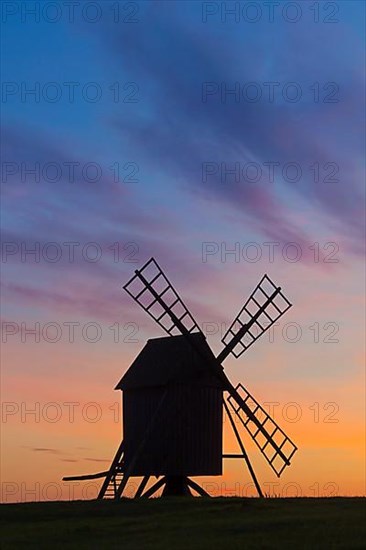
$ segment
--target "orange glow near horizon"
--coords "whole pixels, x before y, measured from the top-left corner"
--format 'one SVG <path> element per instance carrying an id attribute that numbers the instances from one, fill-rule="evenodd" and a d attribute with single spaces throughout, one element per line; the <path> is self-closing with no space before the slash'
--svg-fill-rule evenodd
<path id="1" fill-rule="evenodd" d="M 274 280 L 283 282 L 283 287 L 294 303 L 272 335 L 266 333 L 239 360 L 229 357 L 225 363 L 225 371 L 234 385 L 241 381 L 299 448 L 290 465 L 278 480 L 245 430 L 241 430 L 244 443 L 264 492 L 273 495 L 365 495 L 364 460 L 364 429 L 363 310 L 359 292 L 354 291 L 350 309 L 346 307 L 348 290 L 355 282 L 354 273 L 347 274 L 341 287 L 337 278 L 331 279 L 328 273 L 320 271 L 313 280 L 322 291 L 318 302 L 311 307 L 308 287 L 297 280 L 307 275 L 300 270 L 293 284 L 281 267 L 272 266 Z M 131 310 L 106 323 L 99 322 L 103 336 L 97 343 L 90 343 L 80 338 L 71 344 L 64 333 L 57 343 L 36 342 L 31 334 L 23 344 L 20 334 L 9 335 L 3 348 L 2 389 L 7 398 L 2 405 L 2 501 L 10 502 L 96 497 L 101 481 L 67 483 L 61 482 L 62 476 L 92 473 L 108 469 L 120 442 L 122 434 L 121 395 L 114 387 L 142 348 L 147 339 L 162 336 L 161 332 L 136 305 L 132 303 Z M 202 327 L 214 323 L 218 330 L 206 338 L 216 354 L 221 350 L 220 323 L 238 312 L 238 299 L 249 295 L 261 272 L 257 268 L 243 284 L 242 269 L 237 265 L 224 266 L 221 274 L 204 263 L 202 281 L 194 284 L 195 296 L 200 291 L 206 302 L 202 304 L 183 288 L 182 294 Z M 256 496 L 246 465 L 239 459 L 226 459 L 222 477 L 199 479 L 211 494 L 245 494 Z M 115 321 L 131 323 L 139 328 L 133 342 L 124 334 L 117 344 L 111 327 Z M 227 420 L 224 424 L 224 452 L 239 452 Z M 326 324 L 339 318 L 335 342 L 328 342 L 334 327 Z M 60 311 L 57 319 L 60 326 L 68 317 Z M 298 341 L 292 342 L 294 325 L 299 334 Z M 80 327 L 91 320 L 80 318 Z M 291 330 L 284 332 L 286 322 Z"/>
<path id="2" fill-rule="evenodd" d="M 121 365 L 129 363 L 141 344 L 132 344 L 125 362 L 121 356 L 114 357 L 101 383 L 98 370 L 94 369 L 101 353 L 91 353 L 82 360 L 89 367 L 80 369 L 79 359 L 75 358 L 75 369 L 71 371 L 69 384 L 60 384 L 54 371 L 46 368 L 48 360 L 62 362 L 65 358 L 61 349 L 51 356 L 46 353 L 46 345 L 39 344 L 36 350 L 43 373 L 38 377 L 28 375 L 6 377 L 3 389 L 15 398 L 2 403 L 3 426 L 2 441 L 3 463 L 2 502 L 42 500 L 95 498 L 101 482 L 97 480 L 85 482 L 66 483 L 61 481 L 62 476 L 92 473 L 108 469 L 120 441 L 122 430 L 120 392 L 112 390 L 122 374 Z M 280 480 L 275 476 L 245 430 L 236 422 L 264 493 L 274 496 L 352 496 L 364 494 L 364 446 L 362 413 L 362 374 L 350 381 L 334 383 L 332 388 L 315 387 L 310 382 L 299 384 L 294 380 L 251 381 L 248 388 L 299 448 Z M 223 476 L 211 478 L 196 478 L 211 495 L 230 495 L 257 496 L 245 463 L 238 459 L 225 459 Z M 224 452 L 240 452 L 228 420 L 224 415 Z M 12 372 L 11 362 L 26 361 L 25 347 L 14 345 L 8 356 L 7 372 Z M 284 354 L 271 365 L 267 365 L 268 372 L 274 372 L 284 359 Z M 137 480 L 131 479 L 126 494 L 132 496 Z"/>

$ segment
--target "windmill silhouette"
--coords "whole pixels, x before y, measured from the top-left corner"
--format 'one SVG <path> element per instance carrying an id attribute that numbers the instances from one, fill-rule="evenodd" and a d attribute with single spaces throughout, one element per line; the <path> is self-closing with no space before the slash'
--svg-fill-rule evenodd
<path id="1" fill-rule="evenodd" d="M 98 499 L 122 497 L 128 481 L 132 477 L 143 477 L 134 497 L 151 496 L 163 487 L 163 495 L 181 495 L 195 493 L 208 496 L 207 492 L 190 477 L 222 475 L 222 459 L 239 458 L 245 461 L 259 496 L 264 496 L 240 436 L 235 418 L 244 426 L 274 472 L 279 477 L 297 450 L 296 446 L 245 387 L 241 383 L 234 387 L 224 372 L 222 364 L 231 353 L 237 359 L 292 306 L 268 276 L 264 275 L 222 338 L 223 348 L 216 358 L 195 320 L 155 260 L 151 258 L 122 288 L 165 330 L 169 337 L 150 339 L 116 387 L 123 391 L 123 439 L 108 471 L 91 475 L 64 477 L 67 481 L 105 478 L 98 495 Z M 227 415 L 240 449 L 240 454 L 223 454 L 222 447 L 223 409 Z M 158 479 L 150 488 L 146 488 L 151 475 Z"/>

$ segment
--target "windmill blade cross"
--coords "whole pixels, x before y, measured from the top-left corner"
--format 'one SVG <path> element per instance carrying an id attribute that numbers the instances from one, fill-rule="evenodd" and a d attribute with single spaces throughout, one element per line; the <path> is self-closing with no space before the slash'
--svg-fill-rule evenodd
<path id="1" fill-rule="evenodd" d="M 231 353 L 237 358 L 241 356 L 253 343 L 277 321 L 292 305 L 284 295 L 281 288 L 276 286 L 268 276 L 265 274 L 240 311 L 223 337 L 222 341 L 225 346 L 217 358 L 221 362 Z"/>
<path id="2" fill-rule="evenodd" d="M 237 408 L 233 403 L 233 399 L 237 402 L 236 396 L 229 396 L 228 402 L 244 427 L 245 427 L 275 473 L 279 477 L 286 466 L 290 465 L 290 461 L 297 449 L 297 447 L 273 419 L 250 393 L 246 390 L 241 383 L 235 389 L 245 403 L 246 407 L 244 409 L 240 404 Z M 243 418 L 242 412 L 247 416 Z M 247 414 L 250 409 L 251 415 Z M 266 428 L 263 427 L 266 423 Z"/>
<path id="3" fill-rule="evenodd" d="M 234 387 L 228 379 L 222 370 L 222 373 L 227 382 L 225 390 L 229 392 L 230 395 L 228 400 L 234 411 L 239 417 L 242 423 L 244 423 L 238 412 L 240 409 L 244 412 L 249 421 L 250 421 L 257 427 L 257 434 L 260 432 L 266 441 L 270 441 L 271 445 L 275 451 L 280 457 L 286 465 L 290 465 L 289 459 L 282 450 L 280 445 L 274 440 L 261 421 L 256 415 L 256 411 L 252 411 L 247 402 L 247 398 L 243 398 L 238 392 L 238 388 L 243 388 L 246 394 L 250 395 L 240 383 L 237 387 Z M 233 400 L 238 404 L 238 408 L 234 407 L 231 400 Z M 255 401 L 253 397 L 250 396 L 255 403 L 260 407 L 259 403 Z M 251 434 L 246 424 L 245 426 Z M 263 412 L 265 412 L 263 408 L 261 408 Z M 272 464 L 269 465 L 273 468 Z M 256 442 L 258 446 L 257 440 Z"/>
<path id="4" fill-rule="evenodd" d="M 126 291 L 163 329 L 170 336 L 176 335 L 177 332 L 183 334 L 195 331 L 201 332 L 195 320 L 153 257 L 139 270 L 136 270 L 134 275 L 123 287 Z"/>

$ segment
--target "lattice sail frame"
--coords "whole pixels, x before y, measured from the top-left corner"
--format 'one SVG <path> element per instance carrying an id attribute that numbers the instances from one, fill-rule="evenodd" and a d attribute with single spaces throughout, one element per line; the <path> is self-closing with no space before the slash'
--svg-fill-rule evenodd
<path id="1" fill-rule="evenodd" d="M 281 291 L 281 287 L 277 287 L 267 275 L 265 274 L 242 308 L 221 340 L 225 346 L 229 346 L 233 340 L 245 326 L 246 330 L 239 340 L 230 351 L 236 358 L 240 357 L 253 343 L 277 321 L 292 305 L 287 299 Z"/>
<path id="2" fill-rule="evenodd" d="M 163 301 L 170 313 L 183 324 L 187 331 L 191 333 L 197 331 L 202 332 L 193 317 L 153 257 L 140 270 L 136 270 L 134 275 L 123 287 L 126 291 L 170 336 L 181 334 L 181 332 L 166 310 L 159 304 L 159 300 Z"/>
<path id="3" fill-rule="evenodd" d="M 266 459 L 268 463 L 279 478 L 285 467 L 290 465 L 290 461 L 297 449 L 296 445 L 292 441 L 249 392 L 244 387 L 241 383 L 236 388 L 246 404 L 254 415 L 270 436 L 269 438 L 265 437 L 257 426 L 236 403 L 231 395 L 228 398 L 228 402 Z M 278 451 L 278 447 L 284 456 L 284 459 Z M 276 447 L 272 444 L 275 443 Z"/>

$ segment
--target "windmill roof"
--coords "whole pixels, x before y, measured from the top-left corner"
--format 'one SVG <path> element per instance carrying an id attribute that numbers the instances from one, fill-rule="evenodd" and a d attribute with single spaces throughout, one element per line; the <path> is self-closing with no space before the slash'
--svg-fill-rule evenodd
<path id="1" fill-rule="evenodd" d="M 115 388 L 123 390 L 167 385 L 171 382 L 196 382 L 203 385 L 220 387 L 220 383 L 216 376 L 211 373 L 210 368 L 201 355 L 215 358 L 202 333 L 197 332 L 190 335 L 201 353 L 198 353 L 185 336 L 174 336 L 149 339 L 144 347 Z"/>

